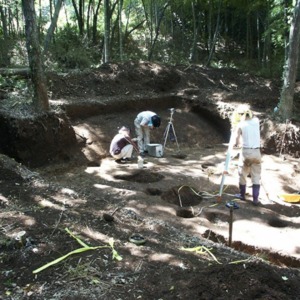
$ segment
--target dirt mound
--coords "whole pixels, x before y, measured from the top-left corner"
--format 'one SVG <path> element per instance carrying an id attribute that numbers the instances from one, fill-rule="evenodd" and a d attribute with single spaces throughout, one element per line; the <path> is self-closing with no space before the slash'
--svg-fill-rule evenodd
<path id="1" fill-rule="evenodd" d="M 52 98 L 56 99 L 70 97 L 89 97 L 89 98 L 105 96 L 131 96 L 141 94 L 169 92 L 174 89 L 181 79 L 175 68 L 168 66 L 162 66 L 158 64 L 147 62 L 141 63 L 131 62 L 127 62 L 123 64 L 103 64 L 99 68 L 84 72 L 63 74 L 51 74 L 49 78 L 51 85 Z"/>
<path id="2" fill-rule="evenodd" d="M 75 135 L 75 133 L 66 115 L 54 113 L 45 114 L 33 117 L 21 118 L 5 114 L 0 114 L 0 137 L 2 141 L 0 148 L 1 153 L 5 154 L 28 166 L 33 167 L 44 165 L 58 161 L 70 161 L 70 157 L 76 153 L 79 154 L 79 149 Z"/>

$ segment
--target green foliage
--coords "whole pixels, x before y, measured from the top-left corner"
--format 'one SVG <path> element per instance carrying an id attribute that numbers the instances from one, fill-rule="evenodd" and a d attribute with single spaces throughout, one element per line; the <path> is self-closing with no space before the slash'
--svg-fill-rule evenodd
<path id="1" fill-rule="evenodd" d="M 10 111 L 17 110 L 20 114 L 23 109 L 30 107 L 32 103 L 32 91 L 31 86 L 27 79 L 21 78 L 18 76 L 8 76 L 6 77 L 0 76 L 0 89 L 6 91 L 6 95 L 5 100 L 2 104 L 2 108 Z"/>
<path id="2" fill-rule="evenodd" d="M 9 51 L 7 52 L 9 59 L 9 63 L 5 66 L 27 66 L 28 64 L 28 59 L 26 45 L 24 37 L 21 35 L 17 36 L 15 36 L 15 37 L 5 41 L 4 43 L 0 42 L 0 54 L 2 58 L 4 53 L 4 51 Z"/>
<path id="3" fill-rule="evenodd" d="M 54 44 L 50 48 L 50 52 L 52 55 L 53 60 L 57 62 L 59 68 L 76 69 L 74 68 L 82 69 L 90 67 L 93 64 L 100 61 L 99 49 L 92 48 L 86 37 L 80 37 L 75 27 L 66 26 L 57 33 L 56 35 Z"/>
<path id="4" fill-rule="evenodd" d="M 293 9 L 293 1 L 273 0 L 181 0 L 166 1 L 162 0 L 124 0 L 122 8 L 122 29 L 118 28 L 118 6 L 113 5 L 114 1 L 111 2 L 111 14 L 110 58 L 114 61 L 118 61 L 122 55 L 122 60 L 144 60 L 148 58 L 148 54 L 154 41 L 158 22 L 162 13 L 164 13 L 158 31 L 158 38 L 153 49 L 152 59 L 159 62 L 168 63 L 188 63 L 193 51 L 193 63 L 206 63 L 208 56 L 208 49 L 215 32 L 216 24 L 220 11 L 220 30 L 217 37 L 217 45 L 213 57 L 212 66 L 219 67 L 231 65 L 258 70 L 263 67 L 262 73 L 279 74 L 285 54 L 286 41 Z M 64 8 L 60 13 L 53 41 L 45 58 L 47 67 L 59 69 L 84 69 L 102 63 L 102 43 L 104 31 L 103 21 L 104 17 L 103 2 L 98 13 L 94 43 L 92 43 L 92 22 L 97 1 L 91 1 L 94 10 L 89 12 L 90 19 L 87 20 L 89 5 L 82 5 L 83 12 L 84 35 L 80 35 L 78 31 L 78 23 L 73 4 L 79 1 L 64 1 Z M 16 38 L 10 45 L 0 39 L 0 65 L 7 65 L 7 54 L 9 54 L 9 63 L 15 65 L 28 65 L 27 54 L 23 35 L 24 25 L 21 20 L 18 29 L 14 26 L 16 19 L 20 20 L 21 8 L 19 1 L 6 1 L 12 12 L 12 18 L 8 20 L 8 32 L 11 39 Z M 41 11 L 41 16 L 38 12 L 38 22 L 41 41 L 49 26 L 50 20 L 49 4 L 42 0 Z M 239 54 L 236 58 L 231 54 L 239 48 Z M 119 46 L 121 29 L 123 46 Z M 0 38 L 3 37 L 3 28 L 0 28 Z M 164 5 L 168 2 L 168 7 L 163 11 Z M 230 45 L 234 45 L 235 50 L 231 51 Z M 197 44 L 197 51 L 191 48 Z M 36 2 L 36 9 L 40 7 Z M 221 40 L 226 41 L 220 45 Z M 223 52 L 221 57 L 219 51 Z"/>
<path id="5" fill-rule="evenodd" d="M 17 38 L 9 38 L 3 39 L 5 38 L 0 38 L 0 66 L 8 66 L 12 64 L 18 64 L 18 62 L 22 61 L 23 56 L 22 53 L 19 48 L 20 46 L 20 39 L 19 37 Z"/>
<path id="6" fill-rule="evenodd" d="M 226 61 L 226 62 L 222 60 L 212 60 L 210 66 L 214 68 L 220 69 L 225 68 L 237 68 L 236 63 L 232 61 Z"/>
<path id="7" fill-rule="evenodd" d="M 19 92 L 19 91 L 27 89 L 27 80 L 18 78 L 18 76 L 12 76 L 6 77 L 0 76 L 0 85 L 1 89 L 4 89 L 8 91 L 15 92 Z"/>

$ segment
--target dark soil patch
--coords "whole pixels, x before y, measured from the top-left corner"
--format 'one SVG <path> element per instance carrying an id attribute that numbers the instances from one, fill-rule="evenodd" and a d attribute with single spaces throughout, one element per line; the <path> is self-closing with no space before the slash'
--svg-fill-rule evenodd
<path id="1" fill-rule="evenodd" d="M 0 140 L 1 138 L 0 152 L 12 157 L 30 167 L 35 167 L 61 161 L 67 162 L 70 161 L 72 156 L 80 153 L 74 131 L 66 115 L 60 114 L 49 113 L 33 117 L 22 118 L 0 113 Z"/>
<path id="2" fill-rule="evenodd" d="M 283 228 L 288 226 L 288 222 L 281 220 L 277 218 L 273 218 L 269 220 L 268 223 L 270 226 L 279 228 Z"/>
<path id="3" fill-rule="evenodd" d="M 130 181 L 141 183 L 150 183 L 159 181 L 163 179 L 165 177 L 161 175 L 156 173 L 146 172 L 142 170 L 131 174 L 124 174 L 114 175 L 114 178 L 117 179 L 121 180 Z"/>
<path id="4" fill-rule="evenodd" d="M 199 205 L 201 202 L 202 198 L 199 194 L 195 188 L 187 186 L 176 186 L 178 187 L 173 187 L 171 190 L 164 192 L 161 196 L 162 199 L 167 202 L 173 204 L 177 205 L 181 207 L 185 207 Z"/>
<path id="5" fill-rule="evenodd" d="M 157 195 L 161 195 L 162 193 L 162 191 L 161 190 L 156 188 L 150 188 L 152 187 L 148 188 L 147 188 L 145 192 L 146 192 L 146 194 L 155 196 Z"/>

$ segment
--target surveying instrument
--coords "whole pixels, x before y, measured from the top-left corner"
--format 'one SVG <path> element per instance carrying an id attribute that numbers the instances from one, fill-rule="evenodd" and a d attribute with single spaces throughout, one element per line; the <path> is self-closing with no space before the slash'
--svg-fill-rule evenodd
<path id="1" fill-rule="evenodd" d="M 170 113 L 170 116 L 168 124 L 164 132 L 164 134 L 163 139 L 164 137 L 163 149 L 165 149 L 165 146 L 167 142 L 167 139 L 170 138 L 170 141 L 174 142 L 175 141 L 177 145 L 178 152 L 180 152 L 179 146 L 173 123 L 173 115 L 175 111 L 174 107 L 169 109 Z"/>

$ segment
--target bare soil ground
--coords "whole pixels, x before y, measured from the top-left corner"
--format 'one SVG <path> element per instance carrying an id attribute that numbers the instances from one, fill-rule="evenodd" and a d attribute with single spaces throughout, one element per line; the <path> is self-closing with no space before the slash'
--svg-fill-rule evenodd
<path id="1" fill-rule="evenodd" d="M 300 204 L 283 202 L 278 196 L 283 193 L 296 193 L 300 191 L 299 124 L 294 120 L 285 124 L 278 123 L 272 113 L 279 94 L 280 83 L 229 70 L 214 70 L 191 66 L 168 67 L 149 63 L 129 63 L 121 65 L 106 65 L 97 70 L 81 73 L 50 75 L 49 82 L 53 110 L 64 110 L 74 131 L 79 146 L 74 151 L 61 149 L 52 158 L 45 143 L 44 151 L 48 164 L 39 155 L 30 156 L 34 143 L 19 148 L 17 160 L 26 157 L 21 165 L 5 155 L 0 155 L 0 297 L 4 299 L 221 299 L 299 299 L 300 289 L 299 283 L 300 251 L 299 229 L 300 225 Z M 216 196 L 219 192 L 226 154 L 230 128 L 228 118 L 236 105 L 244 102 L 250 104 L 262 123 L 263 167 L 260 206 L 253 206 L 251 202 L 251 185 L 249 177 L 247 201 L 239 201 L 233 196 L 237 191 L 237 149 L 232 154 L 232 159 L 221 199 Z M 116 164 L 108 154 L 109 143 L 119 127 L 125 124 L 133 127 L 133 120 L 139 111 L 149 109 L 158 113 L 163 119 L 162 127 L 152 132 L 152 143 L 164 143 L 163 134 L 168 122 L 169 108 L 176 108 L 174 123 L 179 145 L 167 139 L 163 158 L 147 156 L 143 169 L 139 169 L 136 160 L 125 164 Z M 37 269 L 79 248 L 87 251 L 72 254 L 61 261 L 35 273 Z M 132 235 L 142 236 L 146 242 L 142 245 L 136 245 L 129 240 Z M 232 211 L 225 205 L 234 200 L 238 207 Z M 40 121 L 29 126 L 24 128 L 38 128 L 44 122 Z M 52 130 L 44 130 L 44 135 L 49 136 Z M 40 135 L 36 146 L 44 142 Z M 70 138 L 70 131 L 65 131 L 65 135 Z M 55 120 L 50 128 L 55 128 Z"/>

